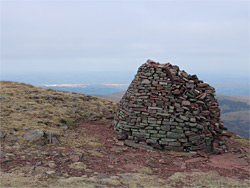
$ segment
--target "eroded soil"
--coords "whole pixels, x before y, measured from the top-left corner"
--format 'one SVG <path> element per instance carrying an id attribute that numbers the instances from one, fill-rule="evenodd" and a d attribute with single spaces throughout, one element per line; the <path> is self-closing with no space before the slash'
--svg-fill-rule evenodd
<path id="1" fill-rule="evenodd" d="M 1 187 L 34 187 L 35 184 L 39 187 L 52 187 L 56 186 L 63 187 L 164 187 L 183 187 L 208 186 L 212 187 L 221 186 L 225 187 L 230 186 L 249 187 L 249 147 L 238 143 L 232 139 L 225 138 L 230 150 L 226 153 L 219 155 L 198 153 L 194 152 L 189 153 L 169 151 L 151 151 L 143 149 L 137 149 L 126 146 L 114 137 L 113 130 L 109 127 L 111 122 L 107 120 L 101 120 L 99 121 L 81 121 L 78 127 L 73 130 L 65 130 L 64 135 L 59 138 L 60 144 L 51 144 L 41 145 L 34 143 L 2 142 L 1 147 L 0 159 L 1 167 Z M 31 178 L 27 183 L 27 178 Z M 14 181 L 16 177 L 17 181 Z"/>

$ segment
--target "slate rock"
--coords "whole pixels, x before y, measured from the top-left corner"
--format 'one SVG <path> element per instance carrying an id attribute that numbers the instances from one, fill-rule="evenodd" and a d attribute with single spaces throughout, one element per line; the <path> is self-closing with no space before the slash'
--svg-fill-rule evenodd
<path id="1" fill-rule="evenodd" d="M 165 131 L 169 131 L 170 130 L 170 126 L 168 125 L 164 125 L 160 126 L 161 130 Z"/>
<path id="2" fill-rule="evenodd" d="M 52 144 L 60 144 L 60 143 L 56 137 L 52 137 Z"/>
<path id="3" fill-rule="evenodd" d="M 2 130 L 0 130 L 0 140 L 4 140 L 7 134 Z"/>
<path id="4" fill-rule="evenodd" d="M 190 75 L 184 71 L 180 70 L 178 66 L 172 65 L 170 63 L 162 64 L 157 63 L 149 59 L 148 62 L 142 65 L 139 69 L 134 79 L 119 104 L 119 107 L 112 124 L 117 138 L 125 140 L 125 144 L 134 148 L 147 147 L 160 149 L 170 147 L 181 149 L 185 151 L 194 151 L 201 150 L 210 152 L 213 148 L 213 142 L 219 139 L 224 134 L 222 130 L 226 130 L 223 124 L 220 120 L 220 110 L 217 101 L 214 96 L 214 88 L 205 83 L 195 75 Z M 219 145 L 224 148 L 224 144 Z M 216 148 L 223 150 L 219 147 Z"/>
<path id="5" fill-rule="evenodd" d="M 98 175 L 98 179 L 106 179 L 110 178 L 110 175 L 108 174 L 103 173 L 99 173 Z"/>
<path id="6" fill-rule="evenodd" d="M 150 80 L 146 79 L 145 78 L 142 82 L 142 84 L 150 84 L 151 83 Z"/>
<path id="7" fill-rule="evenodd" d="M 181 133 L 169 132 L 167 132 L 167 138 L 175 138 L 173 139 L 185 138 L 185 134 Z"/>
<path id="8" fill-rule="evenodd" d="M 191 105 L 190 101 L 188 101 L 184 100 L 183 102 L 182 100 L 182 106 L 190 106 Z"/>
<path id="9" fill-rule="evenodd" d="M 123 179 L 128 179 L 133 177 L 133 175 L 129 174 L 122 174 L 121 177 Z"/>
<path id="10" fill-rule="evenodd" d="M 51 178 L 55 178 L 56 176 L 56 172 L 54 171 L 47 171 L 45 172 L 48 177 Z"/>
<path id="11" fill-rule="evenodd" d="M 70 155 L 69 158 L 72 162 L 78 162 L 80 159 L 79 155 Z"/>
<path id="12" fill-rule="evenodd" d="M 27 141 L 29 141 L 39 139 L 45 136 L 45 135 L 44 131 L 37 129 L 35 130 L 34 130 L 25 134 L 24 137 Z"/>

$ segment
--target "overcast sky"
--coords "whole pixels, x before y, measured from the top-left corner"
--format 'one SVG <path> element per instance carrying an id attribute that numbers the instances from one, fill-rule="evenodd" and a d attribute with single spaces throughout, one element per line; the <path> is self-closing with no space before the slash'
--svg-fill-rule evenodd
<path id="1" fill-rule="evenodd" d="M 220 71 L 224 73 L 249 75 L 249 1 L 179 1 L 120 1 L 100 1 L 70 0 L 66 1 L 46 0 L 40 1 L 34 0 L 30 1 L 18 0 L 1 0 L 1 64 L 2 72 L 21 73 L 19 72 L 55 71 L 59 72 L 72 71 L 91 71 L 95 70 L 124 71 L 134 71 L 149 58 L 163 63 L 170 62 L 189 72 L 206 72 Z"/>

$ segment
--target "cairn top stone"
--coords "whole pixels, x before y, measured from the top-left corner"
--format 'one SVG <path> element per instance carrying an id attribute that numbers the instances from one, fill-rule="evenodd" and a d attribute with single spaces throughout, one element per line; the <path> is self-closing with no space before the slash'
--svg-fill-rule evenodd
<path id="1" fill-rule="evenodd" d="M 217 100 L 215 98 L 215 89 L 208 84 L 198 79 L 197 75 L 190 75 L 175 65 L 169 63 L 161 64 L 149 59 L 143 65 L 139 67 L 138 71 L 119 104 L 115 119 L 112 124 L 114 128 L 117 138 L 122 140 L 126 140 L 127 145 L 146 148 L 170 149 L 186 151 L 194 151 L 201 150 L 207 152 L 211 152 L 215 150 L 222 150 L 226 148 L 225 144 L 221 144 L 222 132 L 226 129 L 220 119 L 220 111 Z"/>

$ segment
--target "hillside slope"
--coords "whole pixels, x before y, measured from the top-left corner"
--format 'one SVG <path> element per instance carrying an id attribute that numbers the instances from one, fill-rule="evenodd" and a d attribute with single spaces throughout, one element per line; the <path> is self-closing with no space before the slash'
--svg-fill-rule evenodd
<path id="1" fill-rule="evenodd" d="M 225 125 L 230 131 L 234 132 L 239 135 L 248 138 L 250 138 L 250 126 L 249 128 L 250 122 L 250 111 L 249 98 L 250 96 L 242 95 L 243 96 L 235 95 L 217 95 L 217 98 L 220 106 L 221 112 L 221 118 Z"/>
<path id="2" fill-rule="evenodd" d="M 223 100 L 229 100 L 237 102 L 242 102 L 247 104 L 250 105 L 250 96 L 248 95 L 217 95 L 218 100 L 222 99 Z"/>
<path id="3" fill-rule="evenodd" d="M 121 92 L 114 93 L 106 95 L 100 95 L 98 96 L 106 99 L 117 101 L 120 101 L 123 96 L 125 93 L 125 91 L 121 91 Z"/>
<path id="4" fill-rule="evenodd" d="M 248 95 L 221 95 L 219 94 L 215 96 L 218 100 L 221 111 L 221 118 L 224 123 L 224 124 L 230 131 L 234 132 L 239 135 L 248 138 L 250 138 L 250 131 L 249 127 L 250 123 L 250 96 Z M 98 96 L 100 97 L 111 100 L 118 101 L 122 98 L 125 93 L 125 91 L 121 91 L 123 92 L 119 92 L 107 95 L 102 95 Z"/>
<path id="5" fill-rule="evenodd" d="M 28 126 L 29 128 L 40 129 L 48 131 L 48 128 L 72 128 L 78 119 L 95 120 L 112 117 L 115 110 L 115 106 L 116 102 L 98 98 L 93 96 L 81 94 L 42 88 L 22 83 L 1 81 L 1 90 L 0 94 L 1 108 L 1 129 L 5 131 L 13 129 L 22 129 Z"/>
<path id="6" fill-rule="evenodd" d="M 229 138 L 225 137 L 225 141 L 229 148 L 228 153 L 218 155 L 193 152 L 189 153 L 157 150 L 151 151 L 140 148 L 132 148 L 125 145 L 114 137 L 113 131 L 110 127 L 112 117 L 116 107 L 116 102 L 85 95 L 45 89 L 25 84 L 13 82 L 1 82 L 1 126 L 0 136 L 1 142 L 0 161 L 1 169 L 0 173 L 1 187 L 89 187 L 140 187 L 144 188 L 163 187 L 249 187 L 249 140 L 236 136 Z"/>

